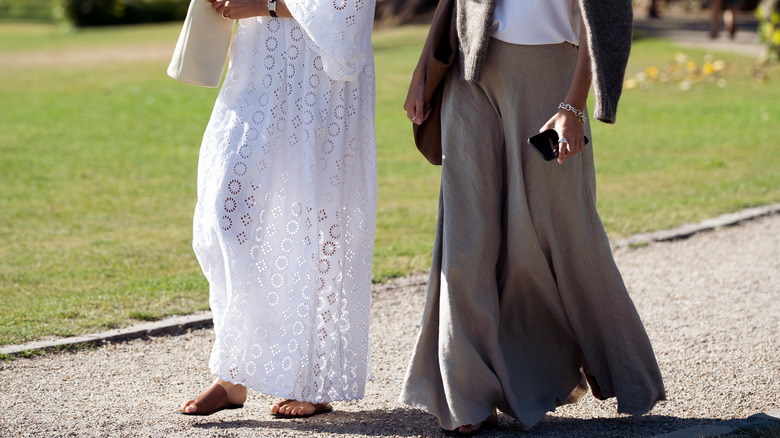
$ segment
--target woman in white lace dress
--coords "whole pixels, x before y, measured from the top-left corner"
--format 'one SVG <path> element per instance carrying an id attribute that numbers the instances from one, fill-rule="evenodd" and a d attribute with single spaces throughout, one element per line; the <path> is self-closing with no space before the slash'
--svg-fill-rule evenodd
<path id="1" fill-rule="evenodd" d="M 203 139 L 198 170 L 198 200 L 194 220 L 194 249 L 210 285 L 210 299 L 216 337 L 209 365 L 217 380 L 196 399 L 184 403 L 181 413 L 205 416 L 222 409 L 242 407 L 249 388 L 284 399 L 270 409 L 275 416 L 306 416 L 330 411 L 330 401 L 362 398 L 370 370 L 368 331 L 372 258 L 376 207 L 376 158 L 374 130 L 374 72 L 371 39 L 374 0 L 216 0 L 213 5 L 225 18 L 240 19 L 230 54 L 230 65 Z"/>

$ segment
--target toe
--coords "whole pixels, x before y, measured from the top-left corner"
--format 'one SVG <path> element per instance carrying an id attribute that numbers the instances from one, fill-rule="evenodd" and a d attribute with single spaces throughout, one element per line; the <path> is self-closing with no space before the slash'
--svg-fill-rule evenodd
<path id="1" fill-rule="evenodd" d="M 458 432 L 462 434 L 469 434 L 479 429 L 481 425 L 481 423 L 479 424 L 472 424 L 461 426 L 458 428 Z"/>
<path id="2" fill-rule="evenodd" d="M 285 414 L 285 409 L 289 401 L 288 399 L 283 399 L 285 400 L 281 400 L 272 406 L 271 411 L 272 414 Z"/>
<path id="3" fill-rule="evenodd" d="M 299 404 L 297 416 L 298 415 L 309 415 L 313 414 L 316 409 L 314 405 L 310 403 L 303 402 Z"/>

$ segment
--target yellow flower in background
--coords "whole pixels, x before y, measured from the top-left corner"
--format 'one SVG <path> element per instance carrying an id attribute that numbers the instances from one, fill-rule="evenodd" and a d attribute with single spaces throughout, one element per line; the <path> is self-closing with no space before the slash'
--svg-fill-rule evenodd
<path id="1" fill-rule="evenodd" d="M 776 29 L 773 35 L 772 41 L 775 46 L 780 46 L 780 29 L 777 30 Z"/>
<path id="2" fill-rule="evenodd" d="M 727 68 L 726 61 L 718 59 L 712 54 L 705 54 L 701 61 L 693 60 L 681 51 L 674 54 L 674 61 L 660 67 L 652 65 L 647 67 L 624 81 L 624 89 L 634 89 L 647 90 L 651 88 L 653 82 L 676 82 L 680 91 L 689 91 L 698 83 L 704 81 L 722 88 L 726 86 L 726 80 L 719 74 Z M 780 39 L 780 30 L 778 35 Z"/>
<path id="3" fill-rule="evenodd" d="M 649 78 L 654 80 L 658 79 L 660 75 L 660 71 L 657 67 L 653 66 L 649 66 L 651 67 L 646 68 L 645 73 Z"/>

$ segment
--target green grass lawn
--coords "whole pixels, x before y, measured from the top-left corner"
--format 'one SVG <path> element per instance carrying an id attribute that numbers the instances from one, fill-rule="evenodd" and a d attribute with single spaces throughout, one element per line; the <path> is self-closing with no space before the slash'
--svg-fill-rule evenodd
<path id="1" fill-rule="evenodd" d="M 151 52 L 174 44 L 180 25 L 174 24 L 95 29 L 63 34 L 53 25 L 1 23 L 0 28 L 0 324 L 0 346 L 48 336 L 64 336 L 128 325 L 136 321 L 208 309 L 207 287 L 190 247 L 198 147 L 217 91 L 179 84 L 165 75 L 168 60 Z M 681 91 L 678 82 L 652 82 L 646 90 L 625 90 L 616 125 L 593 124 L 593 134 L 599 184 L 599 207 L 608 232 L 614 238 L 699 220 L 746 207 L 780 201 L 780 149 L 776 135 L 780 108 L 780 67 L 765 68 L 766 83 L 753 80 L 753 59 L 719 53 L 714 57 L 725 62 L 725 88 L 708 81 L 695 82 L 689 91 Z M 425 34 L 425 27 L 411 26 L 376 31 L 374 38 L 377 73 L 377 130 L 379 161 L 379 206 L 373 280 L 378 281 L 428 269 L 437 206 L 438 170 L 419 156 L 411 140 L 411 129 L 402 107 L 409 78 Z M 635 43 L 628 75 L 670 63 L 681 49 L 663 41 L 647 39 Z M 24 61 L 44 55 L 64 57 L 56 63 Z M 706 51 L 684 49 L 689 59 L 704 60 Z M 149 50 L 148 58 L 114 56 Z M 88 58 L 90 53 L 106 57 L 104 61 Z"/>

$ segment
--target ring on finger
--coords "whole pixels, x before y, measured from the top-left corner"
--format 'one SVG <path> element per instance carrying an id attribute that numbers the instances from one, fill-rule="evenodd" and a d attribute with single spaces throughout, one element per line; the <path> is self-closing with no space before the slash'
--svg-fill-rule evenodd
<path id="1" fill-rule="evenodd" d="M 562 138 L 560 139 L 559 139 L 558 143 L 568 144 L 569 143 L 567 139 L 566 138 Z"/>
<path id="2" fill-rule="evenodd" d="M 225 13 L 227 11 L 223 10 L 222 13 L 223 18 L 230 18 L 228 17 L 227 17 Z"/>

